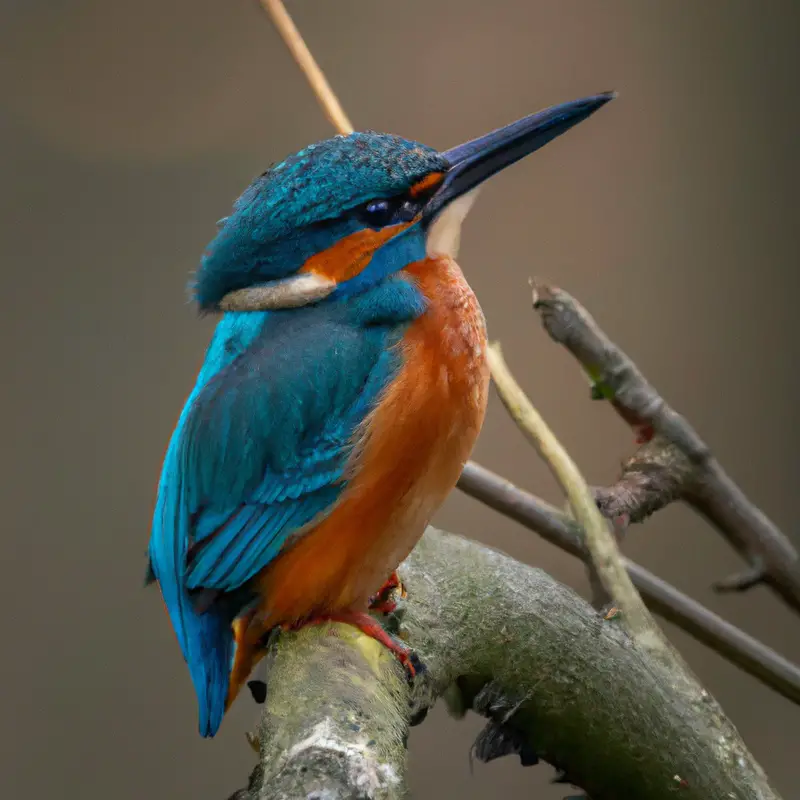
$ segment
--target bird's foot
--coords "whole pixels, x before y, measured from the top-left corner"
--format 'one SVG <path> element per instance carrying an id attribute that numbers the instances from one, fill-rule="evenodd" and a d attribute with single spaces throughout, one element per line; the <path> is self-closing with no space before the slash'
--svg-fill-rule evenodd
<path id="1" fill-rule="evenodd" d="M 413 650 L 388 633 L 375 618 L 364 612 L 349 611 L 321 615 L 308 620 L 300 626 L 328 622 L 340 622 L 352 625 L 371 638 L 377 641 L 391 651 L 404 668 L 409 682 L 425 671 L 425 666 Z"/>
<path id="2" fill-rule="evenodd" d="M 387 614 L 393 613 L 397 609 L 398 603 L 395 598 L 398 593 L 401 600 L 407 596 L 405 590 L 395 570 L 377 593 L 371 597 L 369 607 L 370 611 L 378 613 Z"/>

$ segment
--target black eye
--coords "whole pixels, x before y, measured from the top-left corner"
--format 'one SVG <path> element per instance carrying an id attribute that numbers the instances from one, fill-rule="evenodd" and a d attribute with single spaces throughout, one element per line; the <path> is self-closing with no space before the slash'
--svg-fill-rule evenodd
<path id="1" fill-rule="evenodd" d="M 394 198 L 373 200 L 356 210 L 357 215 L 367 226 L 378 229 L 391 225 L 409 222 L 414 219 L 422 208 L 422 203 L 404 196 Z"/>
<path id="2" fill-rule="evenodd" d="M 368 203 L 364 208 L 364 215 L 369 223 L 376 227 L 382 227 L 390 223 L 394 213 L 393 203 L 388 200 L 376 200 Z"/>

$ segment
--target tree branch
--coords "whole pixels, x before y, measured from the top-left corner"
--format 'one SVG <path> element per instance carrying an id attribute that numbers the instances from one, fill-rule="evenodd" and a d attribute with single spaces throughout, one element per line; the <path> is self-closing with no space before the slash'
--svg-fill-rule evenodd
<path id="1" fill-rule="evenodd" d="M 720 726 L 721 712 L 709 695 L 699 704 L 676 689 L 672 673 L 629 638 L 617 623 L 602 620 L 581 598 L 540 571 L 463 538 L 430 529 L 399 571 L 409 594 L 401 629 L 429 669 L 415 684 L 412 700 L 415 709 L 426 708 L 444 694 L 456 714 L 472 708 L 490 719 L 474 750 L 481 761 L 514 752 L 528 765 L 540 758 L 557 767 L 567 780 L 584 789 L 593 800 L 659 800 L 679 796 L 688 800 L 723 798 L 774 800 L 778 797 L 747 752 L 735 731 Z M 300 797 L 343 800 L 392 799 L 404 796 L 404 737 L 411 711 L 401 669 L 389 654 L 346 625 L 314 626 L 280 637 L 271 655 L 268 695 L 260 729 L 261 757 L 248 788 L 237 793 L 237 800 L 271 800 Z"/>
<path id="2" fill-rule="evenodd" d="M 252 797 L 267 798 L 400 798 L 404 793 L 405 771 L 405 741 L 408 725 L 408 688 L 400 670 L 395 670 L 396 660 L 386 648 L 353 627 L 342 623 L 328 623 L 301 629 L 298 633 L 282 634 L 269 656 L 269 684 L 259 732 L 261 757 L 256 780 L 260 783 Z"/>
<path id="3" fill-rule="evenodd" d="M 728 622 L 636 563 L 624 558 L 623 562 L 634 584 L 651 611 L 677 626 L 740 668 L 794 703 L 800 704 L 800 668 L 764 644 Z M 461 491 L 540 535 L 550 543 L 588 563 L 591 559 L 583 543 L 583 531 L 572 517 L 476 463 L 468 461 L 457 484 Z"/>
<path id="4" fill-rule="evenodd" d="M 585 543 L 600 582 L 622 612 L 622 622 L 634 645 L 671 676 L 671 687 L 675 698 L 696 709 L 716 704 L 679 653 L 666 638 L 651 616 L 628 575 L 615 540 L 578 468 L 514 379 L 504 362 L 498 345 L 489 345 L 487 355 L 495 385 L 504 403 L 519 427 L 535 445 L 564 490 L 574 514 L 583 529 Z M 766 775 L 738 737 L 736 729 L 718 706 L 712 712 L 717 735 L 727 742 L 738 741 L 736 757 L 746 759 L 760 782 L 767 786 Z"/>
<path id="5" fill-rule="evenodd" d="M 612 488 L 598 492 L 599 504 L 606 514 L 627 513 L 634 521 L 645 517 L 676 499 L 685 501 L 712 524 L 751 566 L 743 578 L 725 580 L 717 586 L 729 590 L 744 590 L 758 583 L 760 576 L 795 611 L 800 612 L 800 560 L 794 547 L 772 521 L 752 502 L 726 473 L 688 421 L 672 409 L 642 374 L 630 358 L 606 336 L 580 303 L 560 288 L 541 285 L 534 288 L 534 305 L 550 338 L 568 349 L 584 368 L 593 382 L 594 396 L 606 398 L 646 443 L 627 463 L 619 480 Z"/>
<path id="6" fill-rule="evenodd" d="M 673 445 L 659 435 L 655 435 L 641 446 L 623 466 L 620 478 L 609 488 L 595 488 L 595 499 L 602 513 L 610 519 L 622 516 L 627 518 L 629 523 L 638 523 L 681 497 L 684 487 L 690 479 L 693 469 L 691 462 Z"/>

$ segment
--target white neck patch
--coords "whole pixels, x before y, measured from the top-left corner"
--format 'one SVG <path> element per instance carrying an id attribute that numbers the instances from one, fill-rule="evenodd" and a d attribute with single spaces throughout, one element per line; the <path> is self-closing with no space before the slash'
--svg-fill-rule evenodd
<path id="1" fill-rule="evenodd" d="M 455 259 L 459 251 L 461 227 L 479 192 L 479 188 L 475 188 L 450 203 L 436 216 L 429 229 L 426 241 L 426 252 L 428 257 L 445 256 Z"/>

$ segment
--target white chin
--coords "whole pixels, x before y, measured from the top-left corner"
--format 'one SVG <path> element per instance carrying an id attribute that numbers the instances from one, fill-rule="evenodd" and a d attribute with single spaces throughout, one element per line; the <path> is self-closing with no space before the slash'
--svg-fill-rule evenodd
<path id="1" fill-rule="evenodd" d="M 458 253 L 460 241 L 461 226 L 476 198 L 480 189 L 476 188 L 458 198 L 447 205 L 435 218 L 429 228 L 426 243 L 426 253 L 429 258 L 445 256 L 455 259 Z"/>

